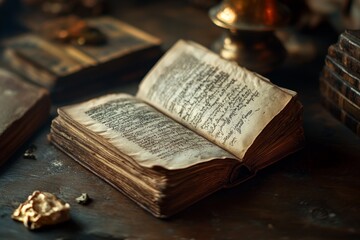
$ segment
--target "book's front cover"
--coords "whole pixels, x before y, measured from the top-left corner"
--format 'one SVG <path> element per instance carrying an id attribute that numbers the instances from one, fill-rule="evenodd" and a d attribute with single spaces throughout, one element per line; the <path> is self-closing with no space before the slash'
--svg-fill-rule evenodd
<path id="1" fill-rule="evenodd" d="M 0 164 L 4 162 L 36 129 L 47 117 L 49 112 L 50 104 L 49 98 L 46 90 L 30 85 L 19 79 L 14 75 L 5 70 L 0 68 L 0 150 Z"/>
<path id="2" fill-rule="evenodd" d="M 106 44 L 95 46 L 88 45 L 78 46 L 73 46 L 78 50 L 82 52 L 93 59 L 96 63 L 103 63 L 122 56 L 136 51 L 156 45 L 160 45 L 160 40 L 134 27 L 123 22 L 110 17 L 102 17 L 100 18 L 89 19 L 85 21 L 90 25 L 88 26 L 94 27 L 98 29 L 106 36 L 107 40 Z"/>
<path id="3" fill-rule="evenodd" d="M 106 36 L 106 41 L 101 44 L 77 44 L 73 42 L 62 42 L 48 37 L 39 30 L 38 33 L 31 33 L 15 37 L 4 41 L 5 52 L 4 59 L 9 66 L 22 75 L 36 83 L 49 89 L 53 92 L 65 88 L 70 89 L 74 87 L 79 87 L 80 82 L 88 85 L 92 82 L 103 81 L 107 79 L 97 79 L 103 76 L 107 76 L 111 73 L 121 73 L 125 69 L 131 69 L 132 65 L 139 62 L 146 66 L 147 62 L 155 62 L 160 54 L 160 40 L 136 28 L 114 18 L 108 17 L 101 17 L 99 18 L 92 18 L 84 20 L 88 27 L 95 28 Z M 158 54 L 148 54 L 154 47 L 159 49 Z M 126 61 L 122 61 L 118 64 L 121 59 L 126 59 Z M 131 58 L 132 55 L 136 55 L 136 58 Z"/>

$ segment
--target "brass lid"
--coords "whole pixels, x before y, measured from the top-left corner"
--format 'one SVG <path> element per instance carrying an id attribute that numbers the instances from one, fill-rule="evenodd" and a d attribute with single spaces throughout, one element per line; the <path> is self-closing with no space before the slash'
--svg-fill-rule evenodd
<path id="1" fill-rule="evenodd" d="M 260 31 L 273 30 L 276 28 L 286 25 L 290 17 L 290 10 L 284 5 L 275 0 L 225 0 L 218 5 L 210 9 L 209 16 L 214 23 L 219 26 L 227 29 Z"/>

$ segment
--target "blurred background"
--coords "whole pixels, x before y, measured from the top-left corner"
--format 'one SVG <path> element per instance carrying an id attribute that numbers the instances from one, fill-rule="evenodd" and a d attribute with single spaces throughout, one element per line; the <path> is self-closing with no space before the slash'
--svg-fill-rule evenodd
<path id="1" fill-rule="evenodd" d="M 80 17 L 93 17 L 103 15 L 111 15 L 142 29 L 162 39 L 164 50 L 168 49 L 172 44 L 180 38 L 190 39 L 213 49 L 225 57 L 239 62 L 252 70 L 262 73 L 266 73 L 275 69 L 281 64 L 296 65 L 312 61 L 317 56 L 324 56 L 329 45 L 337 41 L 338 35 L 346 29 L 360 29 L 360 0 L 268 0 L 264 1 L 248 0 L 166 0 L 145 0 L 127 1 L 105 0 L 0 0 L 0 40 L 27 31 L 33 31 L 38 26 L 50 19 L 71 15 L 76 15 Z M 260 62 L 257 58 L 253 59 L 253 51 L 248 52 L 240 51 L 240 47 L 250 49 L 249 44 L 258 44 L 257 37 L 251 36 L 247 33 L 248 39 L 246 43 L 232 39 L 233 45 L 229 45 L 225 36 L 221 37 L 224 31 L 233 29 L 224 29 L 218 26 L 209 17 L 209 11 L 216 6 L 227 5 L 230 10 L 237 10 L 243 6 L 249 6 L 249 10 L 256 8 L 255 12 L 276 10 L 274 6 L 280 4 L 289 10 L 289 18 L 279 26 L 274 25 L 273 29 L 278 41 L 279 38 L 288 55 L 280 56 L 282 46 L 270 46 L 264 47 L 273 51 L 268 54 L 273 58 L 278 57 L 277 61 L 273 63 L 267 63 L 266 59 L 260 60 L 270 67 L 256 66 L 250 62 Z M 279 17 L 281 13 L 275 11 L 275 17 Z M 248 30 L 253 30 L 251 24 Z M 245 9 L 245 13 L 250 11 Z"/>
<path id="2" fill-rule="evenodd" d="M 2 37 L 14 34 L 18 32 L 26 30 L 26 22 L 24 22 L 24 16 L 31 14 L 37 16 L 41 15 L 51 18 L 72 14 L 74 14 L 84 17 L 96 16 L 104 14 L 112 15 L 121 19 L 137 21 L 137 25 L 142 25 L 146 27 L 158 19 L 168 20 L 167 24 L 171 24 L 172 18 L 177 12 L 182 15 L 182 10 L 186 9 L 188 15 L 184 15 L 182 19 L 184 24 L 199 24 L 194 17 L 203 15 L 207 15 L 208 10 L 222 1 L 216 0 L 143 0 L 127 1 L 105 0 L 0 0 L 0 36 Z M 300 31 L 316 31 L 321 26 L 325 24 L 330 26 L 338 33 L 342 32 L 345 28 L 352 29 L 360 29 L 360 0 L 279 0 L 278 2 L 287 6 L 291 12 L 291 20 L 288 25 Z M 138 15 L 146 9 L 154 14 L 142 17 Z M 251 4 L 255 4 L 259 1 L 245 0 Z M 154 25 L 152 30 L 156 33 L 158 26 Z M 191 13 L 191 8 L 197 9 Z M 193 14 L 191 19 L 186 17 Z M 203 27 L 209 26 L 204 24 Z"/>

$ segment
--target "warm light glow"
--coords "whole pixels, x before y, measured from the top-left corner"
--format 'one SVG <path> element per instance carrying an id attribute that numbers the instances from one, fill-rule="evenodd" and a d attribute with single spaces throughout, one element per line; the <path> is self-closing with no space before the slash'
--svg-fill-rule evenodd
<path id="1" fill-rule="evenodd" d="M 235 22 L 236 18 L 236 14 L 233 9 L 229 8 L 224 8 L 226 9 L 222 9 L 224 10 L 219 12 L 217 17 L 222 21 L 228 24 L 231 23 Z"/>
<path id="2" fill-rule="evenodd" d="M 266 0 L 265 4 L 264 19 L 265 21 L 263 22 L 267 25 L 273 25 L 275 22 L 276 14 L 275 10 L 276 10 L 275 2 L 272 0 Z"/>

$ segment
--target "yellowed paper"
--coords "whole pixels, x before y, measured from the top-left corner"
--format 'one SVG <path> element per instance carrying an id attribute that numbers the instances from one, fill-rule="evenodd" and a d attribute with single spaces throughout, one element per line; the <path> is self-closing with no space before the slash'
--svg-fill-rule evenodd
<path id="1" fill-rule="evenodd" d="M 87 102 L 67 107 L 61 108 L 59 114 L 64 114 L 68 117 L 79 123 L 94 133 L 98 134 L 111 144 L 115 146 L 119 151 L 135 160 L 140 165 L 146 167 L 160 166 L 169 169 L 178 169 L 187 167 L 214 159 L 235 158 L 234 156 L 178 123 L 167 117 L 142 101 L 125 94 L 114 94 L 91 100 Z"/>
<path id="2" fill-rule="evenodd" d="M 201 46 L 191 42 L 179 41 L 157 64 L 141 83 L 137 96 L 184 125 L 225 149 L 226 149 L 242 160 L 247 150 L 265 127 L 290 101 L 295 93 L 285 91 L 274 85 L 266 79 L 237 65 L 236 63 L 228 62 Z"/>

